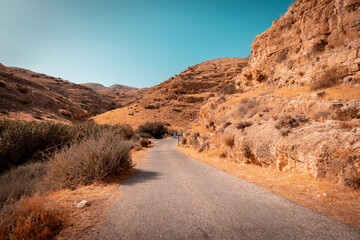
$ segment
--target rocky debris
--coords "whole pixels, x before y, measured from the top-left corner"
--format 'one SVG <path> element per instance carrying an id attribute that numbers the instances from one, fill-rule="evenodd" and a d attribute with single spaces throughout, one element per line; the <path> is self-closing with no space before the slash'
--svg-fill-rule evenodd
<path id="1" fill-rule="evenodd" d="M 81 201 L 80 202 L 76 204 L 76 208 L 79 209 L 92 205 L 91 204 L 90 202 L 86 200 L 83 200 Z"/>
<path id="2" fill-rule="evenodd" d="M 311 94 L 312 99 L 316 100 L 320 99 L 324 97 L 326 92 L 324 91 L 320 92 L 314 93 Z"/>
<path id="3" fill-rule="evenodd" d="M 360 5 L 358 0 L 347 0 L 343 1 L 333 0 L 298 0 L 291 5 L 283 17 L 274 21 L 272 26 L 263 33 L 257 36 L 252 44 L 251 57 L 248 66 L 244 68 L 242 72 L 236 76 L 236 87 L 241 89 L 246 90 L 263 83 L 269 85 L 281 87 L 295 85 L 310 85 L 315 82 L 325 86 L 342 82 L 354 84 L 359 84 L 360 72 Z"/>

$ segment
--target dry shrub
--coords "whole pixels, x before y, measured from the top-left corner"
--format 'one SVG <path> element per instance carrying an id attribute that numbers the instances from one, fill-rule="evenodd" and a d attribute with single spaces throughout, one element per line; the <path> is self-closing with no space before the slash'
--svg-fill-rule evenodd
<path id="1" fill-rule="evenodd" d="M 226 128 L 232 124 L 231 122 L 225 122 L 222 127 L 223 128 L 225 129 Z"/>
<path id="2" fill-rule="evenodd" d="M 315 53 L 324 51 L 325 47 L 328 43 L 326 40 L 323 39 L 319 41 L 314 44 L 312 48 L 312 53 Z"/>
<path id="3" fill-rule="evenodd" d="M 140 142 L 141 147 L 148 147 L 149 145 L 149 140 L 147 139 L 141 139 Z"/>
<path id="4" fill-rule="evenodd" d="M 28 196 L 40 189 L 41 180 L 45 173 L 46 164 L 42 162 L 38 162 L 34 163 L 31 163 L 14 168 L 9 171 L 0 177 L 1 188 L 0 189 L 0 208 L 9 198 L 16 199 L 20 199 L 23 195 Z"/>
<path id="5" fill-rule="evenodd" d="M 243 99 L 242 99 L 237 109 L 237 111 L 241 117 L 243 117 L 248 113 L 250 109 L 254 109 L 258 104 L 255 98 L 250 99 L 246 98 L 245 98 Z"/>
<path id="6" fill-rule="evenodd" d="M 320 110 L 321 111 L 317 111 L 316 114 L 315 112 L 313 116 L 316 121 L 323 121 L 327 119 L 328 119 L 328 117 L 332 114 L 328 111 Z"/>
<path id="7" fill-rule="evenodd" d="M 231 95 L 237 93 L 237 91 L 235 87 L 235 83 L 231 83 L 231 84 L 224 87 L 220 90 L 220 94 Z"/>
<path id="8" fill-rule="evenodd" d="M 1 173 L 7 170 L 12 166 L 16 166 L 27 163 L 31 160 L 37 160 L 42 159 L 42 151 L 54 151 L 66 144 L 75 139 L 80 140 L 89 136 L 94 136 L 99 135 L 102 131 L 107 129 L 113 131 L 115 135 L 119 135 L 125 139 L 132 139 L 135 134 L 131 126 L 126 124 L 110 126 L 111 125 L 100 125 L 90 122 L 77 125 L 68 125 L 44 121 L 38 122 L 26 122 L 6 120 L 0 120 L 0 173 Z"/>
<path id="9" fill-rule="evenodd" d="M 12 166 L 17 166 L 26 163 L 32 159 L 40 159 L 41 157 L 39 153 L 44 150 L 65 144 L 77 134 L 76 128 L 68 125 L 61 124 L 42 121 L 43 122 L 24 122 L 18 121 L 2 120 L 0 123 L 0 173 L 6 171 Z"/>
<path id="10" fill-rule="evenodd" d="M 332 68 L 327 70 L 319 76 L 314 79 L 310 85 L 310 89 L 313 90 L 323 89 L 328 88 L 337 84 L 338 84 L 339 80 L 339 75 L 336 69 L 334 68 Z"/>
<path id="11" fill-rule="evenodd" d="M 148 104 L 150 105 L 147 105 L 143 108 L 148 109 L 158 109 L 161 107 L 157 105 Z"/>
<path id="12" fill-rule="evenodd" d="M 301 115 L 297 115 L 294 117 L 293 117 L 289 115 L 284 115 L 279 117 L 278 116 L 277 122 L 275 126 L 276 129 L 289 128 L 293 128 L 297 127 L 302 123 L 307 122 L 308 120 L 305 116 Z"/>
<path id="13" fill-rule="evenodd" d="M 91 136 L 80 141 L 75 141 L 70 145 L 64 147 L 51 156 L 50 155 L 47 170 L 47 174 L 45 177 L 45 184 L 52 189 L 69 188 L 73 189 L 80 185 L 85 185 L 93 183 L 95 181 L 102 181 L 109 177 L 119 175 L 125 170 L 132 167 L 132 161 L 129 153 L 135 142 L 124 140 L 122 136 L 114 134 L 114 132 L 110 130 L 104 130 L 97 136 Z"/>
<path id="14" fill-rule="evenodd" d="M 66 214 L 54 206 L 46 203 L 43 197 L 34 197 L 30 199 L 24 199 L 20 201 L 13 206 L 9 206 L 1 212 L 0 216 L 2 220 L 0 227 L 0 239 L 51 239 L 58 233 L 66 223 Z"/>
<path id="15" fill-rule="evenodd" d="M 138 130 L 137 130 L 140 136 L 146 138 L 150 137 L 149 136 L 154 138 L 159 139 L 166 135 L 168 132 L 168 130 L 165 123 L 157 122 L 147 122 L 144 124 L 139 126 Z"/>
<path id="16" fill-rule="evenodd" d="M 27 94 L 29 92 L 29 88 L 28 87 L 24 87 L 20 86 L 17 88 L 18 91 L 24 94 Z"/>
<path id="17" fill-rule="evenodd" d="M 252 124 L 252 122 L 248 121 L 242 121 L 238 123 L 236 127 L 238 128 L 236 129 L 241 129 L 242 130 L 246 128 L 247 127 L 251 126 Z"/>
<path id="18" fill-rule="evenodd" d="M 235 139 L 234 136 L 230 135 L 225 135 L 223 138 L 224 143 L 231 148 L 233 147 L 235 143 Z"/>

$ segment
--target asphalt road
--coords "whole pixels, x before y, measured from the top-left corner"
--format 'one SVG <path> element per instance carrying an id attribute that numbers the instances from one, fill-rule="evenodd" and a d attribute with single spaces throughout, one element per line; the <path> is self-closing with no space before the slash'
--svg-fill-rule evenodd
<path id="1" fill-rule="evenodd" d="M 119 189 L 123 193 L 123 197 L 115 203 L 109 212 L 107 221 L 90 234 L 87 239 L 328 239 L 360 239 L 360 229 L 353 227 L 325 216 L 280 197 L 271 192 L 188 157 L 176 150 L 176 139 L 168 139 L 157 142 L 157 145 L 147 152 L 145 161 L 141 163 L 139 169 L 128 179 L 123 182 Z"/>

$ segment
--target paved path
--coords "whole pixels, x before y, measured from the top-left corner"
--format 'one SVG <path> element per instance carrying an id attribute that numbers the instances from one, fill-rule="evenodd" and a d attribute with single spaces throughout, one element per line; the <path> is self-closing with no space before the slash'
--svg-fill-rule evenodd
<path id="1" fill-rule="evenodd" d="M 157 141 L 157 145 L 147 152 L 146 159 L 132 177 L 124 181 L 119 189 L 123 194 L 123 198 L 116 202 L 108 214 L 108 221 L 89 235 L 87 239 L 249 239 L 360 239 L 360 230 L 332 219 L 289 201 L 270 192 L 212 167 L 192 159 L 176 150 L 176 139 Z"/>

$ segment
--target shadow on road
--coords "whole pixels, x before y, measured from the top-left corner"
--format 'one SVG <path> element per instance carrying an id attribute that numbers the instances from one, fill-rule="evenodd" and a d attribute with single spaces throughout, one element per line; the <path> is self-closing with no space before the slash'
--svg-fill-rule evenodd
<path id="1" fill-rule="evenodd" d="M 150 180 L 159 179 L 157 178 L 161 175 L 159 173 L 150 171 L 146 171 L 137 169 L 132 175 L 132 176 L 122 182 L 121 185 L 125 185 L 127 186 L 143 182 Z"/>

